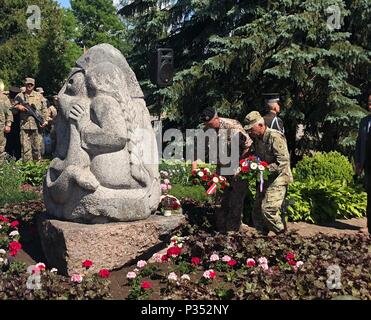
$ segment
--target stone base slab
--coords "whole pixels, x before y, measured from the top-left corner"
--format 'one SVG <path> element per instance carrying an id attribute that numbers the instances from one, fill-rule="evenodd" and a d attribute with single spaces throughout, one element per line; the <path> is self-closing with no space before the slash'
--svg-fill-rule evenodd
<path id="1" fill-rule="evenodd" d="M 37 224 L 42 246 L 47 262 L 49 268 L 56 267 L 61 274 L 70 275 L 77 273 L 85 274 L 88 273 L 95 273 L 104 268 L 111 270 L 120 268 L 133 263 L 137 260 L 150 258 L 152 254 L 158 251 L 168 244 L 170 235 L 187 221 L 183 215 L 175 215 L 168 217 L 153 215 L 148 219 L 134 222 L 125 222 L 89 225 L 49 219 L 45 214 L 38 217 Z M 88 270 L 82 267 L 82 263 L 86 260 L 92 260 L 93 266 Z"/>

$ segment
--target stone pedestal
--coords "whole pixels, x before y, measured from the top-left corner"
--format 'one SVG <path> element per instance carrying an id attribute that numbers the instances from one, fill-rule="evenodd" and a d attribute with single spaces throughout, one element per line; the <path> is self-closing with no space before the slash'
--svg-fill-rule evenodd
<path id="1" fill-rule="evenodd" d="M 94 273 L 103 268 L 111 270 L 120 268 L 133 263 L 137 260 L 150 258 L 152 254 L 162 249 L 169 241 L 169 236 L 186 221 L 184 215 L 175 215 L 168 217 L 152 215 L 149 219 L 133 222 L 125 222 L 91 225 L 48 219 L 47 215 L 43 215 L 38 218 L 37 224 L 44 253 L 47 260 L 48 267 L 56 267 L 63 274 L 70 275 L 74 273 Z M 91 260 L 94 264 L 89 270 L 85 270 L 81 264 L 86 260 Z"/>

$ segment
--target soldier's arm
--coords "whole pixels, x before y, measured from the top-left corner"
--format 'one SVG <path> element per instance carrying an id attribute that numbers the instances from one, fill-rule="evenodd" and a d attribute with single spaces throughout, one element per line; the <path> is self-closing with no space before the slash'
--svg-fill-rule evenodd
<path id="1" fill-rule="evenodd" d="M 44 121 L 45 124 L 48 120 L 48 110 L 47 103 L 45 99 L 42 99 L 41 102 L 41 115 Z"/>
<path id="2" fill-rule="evenodd" d="M 9 100 L 7 99 L 6 98 L 5 107 L 5 126 L 10 128 L 14 120 L 13 118 L 12 107 Z"/>
<path id="3" fill-rule="evenodd" d="M 287 146 L 286 140 L 283 136 L 279 135 L 275 135 L 274 137 L 273 135 L 272 150 L 273 154 L 276 160 L 276 164 L 272 166 L 268 169 L 275 171 L 279 174 L 283 173 L 288 166 L 290 166 L 290 158 Z"/>

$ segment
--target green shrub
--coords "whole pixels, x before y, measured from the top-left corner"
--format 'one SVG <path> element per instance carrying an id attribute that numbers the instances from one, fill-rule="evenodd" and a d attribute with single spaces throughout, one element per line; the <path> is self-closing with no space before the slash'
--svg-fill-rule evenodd
<path id="1" fill-rule="evenodd" d="M 205 190 L 202 186 L 196 185 L 190 186 L 177 184 L 173 184 L 171 189 L 169 190 L 169 194 L 170 194 L 176 197 L 180 200 L 186 199 L 190 199 L 195 201 L 204 202 L 212 201 L 212 197 L 208 196 L 205 191 Z"/>
<path id="2" fill-rule="evenodd" d="M 353 178 L 354 172 L 353 168 L 351 164 L 346 157 L 335 151 L 334 152 L 324 153 L 318 152 L 311 156 L 305 156 L 302 160 L 297 163 L 296 167 L 293 171 L 295 181 L 303 182 L 312 179 L 318 181 L 328 180 L 333 181 L 346 181 L 347 183 L 351 183 Z"/>
<path id="3" fill-rule="evenodd" d="M 23 174 L 18 166 L 15 161 L 9 160 L 11 161 L 5 161 L 0 164 L 0 207 L 6 203 L 22 202 L 21 201 L 37 199 L 39 196 L 32 192 L 23 192 L 20 187 L 23 181 Z"/>
<path id="4" fill-rule="evenodd" d="M 296 221 L 302 221 L 314 223 L 328 222 L 337 219 L 347 219 L 356 217 L 358 218 L 364 216 L 366 212 L 367 198 L 366 193 L 362 191 L 360 187 L 348 185 L 344 183 L 329 181 L 316 181 L 310 180 L 306 182 L 295 182 L 289 186 L 287 200 L 294 202 L 287 208 L 289 220 Z"/>
<path id="5" fill-rule="evenodd" d="M 23 178 L 23 182 L 34 186 L 38 186 L 42 185 L 44 177 L 50 164 L 50 160 L 42 160 L 44 161 L 34 162 L 33 161 L 27 162 L 17 161 L 16 164 L 17 166 L 20 170 L 22 174 Z"/>

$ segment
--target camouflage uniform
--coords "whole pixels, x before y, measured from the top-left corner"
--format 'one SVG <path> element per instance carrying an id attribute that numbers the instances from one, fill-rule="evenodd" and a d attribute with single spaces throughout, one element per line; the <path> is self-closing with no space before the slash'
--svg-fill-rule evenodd
<path id="1" fill-rule="evenodd" d="M 261 161 L 269 163 L 269 170 L 271 173 L 267 182 L 264 183 L 263 193 L 258 188 L 253 210 L 252 216 L 255 227 L 262 232 L 267 233 L 270 229 L 276 233 L 281 232 L 284 228 L 279 212 L 286 194 L 288 184 L 293 181 L 292 173 L 290 167 L 290 159 L 285 136 L 279 131 L 267 127 L 262 139 L 255 139 L 254 142 L 255 155 L 259 157 Z"/>
<path id="2" fill-rule="evenodd" d="M 226 177 L 230 185 L 223 193 L 220 200 L 220 206 L 216 209 L 215 218 L 216 230 L 223 233 L 231 231 L 237 231 L 240 229 L 243 211 L 244 201 L 247 191 L 247 182 L 242 180 L 237 176 L 231 175 Z M 230 143 L 234 133 L 239 133 L 243 139 L 240 139 L 240 156 L 242 155 L 242 151 L 251 146 L 252 141 L 248 134 L 246 133 L 241 124 L 237 120 L 225 118 L 220 118 L 220 129 L 227 129 L 227 133 L 228 149 L 230 149 Z M 219 174 L 220 169 L 223 165 L 219 163 L 217 165 L 217 171 Z"/>
<path id="3" fill-rule="evenodd" d="M 36 120 L 27 112 L 20 112 L 20 130 L 21 152 L 22 159 L 24 162 L 33 160 L 37 161 L 41 160 L 41 158 L 43 143 L 42 135 L 40 134 L 38 126 Z M 47 121 L 47 107 L 46 102 L 43 96 L 39 92 L 33 91 L 28 95 L 24 92 L 19 93 L 16 97 L 15 100 L 19 97 L 30 104 L 35 106 L 37 112 L 42 116 L 44 121 Z"/>
<path id="4" fill-rule="evenodd" d="M 13 115 L 11 111 L 11 105 L 9 100 L 7 96 L 0 92 L 0 160 L 3 160 L 5 156 L 6 137 L 5 135 L 4 128 L 7 126 L 11 127 L 13 120 Z"/>

